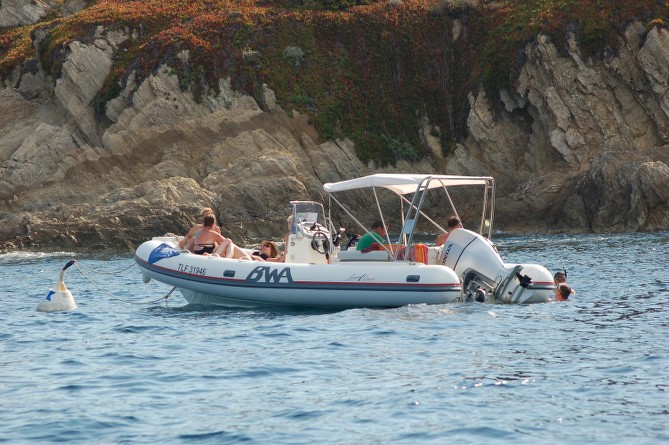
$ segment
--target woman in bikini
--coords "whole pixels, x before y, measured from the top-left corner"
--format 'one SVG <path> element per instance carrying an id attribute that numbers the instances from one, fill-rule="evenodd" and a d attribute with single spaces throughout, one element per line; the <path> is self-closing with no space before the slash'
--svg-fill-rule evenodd
<path id="1" fill-rule="evenodd" d="M 276 259 L 279 255 L 279 248 L 276 242 L 267 240 L 263 240 L 260 244 L 260 248 L 251 254 L 254 260 L 271 261 L 269 260 L 277 261 Z"/>
<path id="2" fill-rule="evenodd" d="M 193 252 L 193 241 L 198 235 L 199 231 L 202 227 L 202 224 L 194 224 L 190 230 L 179 242 L 179 247 Z M 213 209 L 209 208 L 203 208 L 201 212 L 202 218 L 208 214 L 215 215 Z M 220 234 L 221 232 L 219 226 L 214 222 L 213 230 Z"/>
<path id="3" fill-rule="evenodd" d="M 208 254 L 212 254 L 215 250 L 217 244 L 222 244 L 228 240 L 219 233 L 214 230 L 215 218 L 212 214 L 206 214 L 203 219 L 203 223 L 197 234 L 194 238 L 193 245 L 193 253 L 201 255 Z"/>

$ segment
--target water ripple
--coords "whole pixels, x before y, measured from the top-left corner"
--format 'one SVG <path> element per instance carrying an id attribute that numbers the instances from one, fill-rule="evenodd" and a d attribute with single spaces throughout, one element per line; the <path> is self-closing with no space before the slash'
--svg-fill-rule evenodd
<path id="1" fill-rule="evenodd" d="M 0 278 L 8 285 L 0 330 L 0 441 L 15 443 L 191 443 L 252 443 L 297 444 L 328 443 L 477 444 L 481 443 L 652 444 L 669 442 L 666 401 L 669 390 L 669 286 L 664 259 L 669 258 L 669 233 L 644 234 L 501 237 L 495 243 L 508 262 L 540 262 L 553 271 L 565 268 L 577 293 L 568 301 L 529 306 L 489 306 L 477 304 L 417 305 L 387 310 L 320 311 L 228 309 L 189 305 L 175 292 L 166 303 L 144 304 L 168 293 L 169 287 L 152 282 L 144 286 L 136 270 L 102 280 L 118 299 L 110 298 L 73 269 L 65 279 L 80 308 L 73 312 L 39 313 L 34 310 L 68 259 L 78 259 L 74 253 L 0 255 Z M 91 270 L 115 271 L 128 267 L 128 257 L 84 257 Z M 625 266 L 634 257 L 633 274 Z"/>

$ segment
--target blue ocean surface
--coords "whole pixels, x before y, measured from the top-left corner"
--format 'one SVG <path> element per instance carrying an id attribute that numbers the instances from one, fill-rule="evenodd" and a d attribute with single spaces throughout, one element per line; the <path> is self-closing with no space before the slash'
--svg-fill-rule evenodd
<path id="1" fill-rule="evenodd" d="M 532 305 L 486 305 L 478 303 L 412 306 L 382 310 L 359 309 L 334 312 L 225 309 L 189 305 L 177 291 L 164 300 L 171 287 L 155 282 L 144 284 L 131 256 L 17 252 L 0 255 L 1 300 L 0 347 L 0 443 L 67 443 L 422 444 L 538 444 L 669 444 L 669 232 L 640 234 L 504 237 L 493 240 L 507 263 L 541 263 L 553 272 L 566 268 L 569 282 L 578 292 L 567 301 Z M 79 306 L 75 311 L 45 313 L 35 311 L 69 259 L 77 262 L 66 271 L 65 282 Z"/>

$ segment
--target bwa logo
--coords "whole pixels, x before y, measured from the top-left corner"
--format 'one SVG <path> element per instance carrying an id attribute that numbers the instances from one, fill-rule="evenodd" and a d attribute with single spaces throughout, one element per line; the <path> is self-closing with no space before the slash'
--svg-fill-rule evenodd
<path id="1" fill-rule="evenodd" d="M 253 269 L 246 278 L 246 281 L 251 282 L 260 282 L 277 284 L 282 283 L 288 284 L 293 283 L 293 281 L 289 267 L 281 269 L 273 269 L 267 266 L 258 266 Z"/>

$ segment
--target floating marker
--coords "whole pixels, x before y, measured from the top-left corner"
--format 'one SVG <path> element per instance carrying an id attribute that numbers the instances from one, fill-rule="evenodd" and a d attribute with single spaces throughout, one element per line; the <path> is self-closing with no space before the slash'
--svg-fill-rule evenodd
<path id="1" fill-rule="evenodd" d="M 53 288 L 49 290 L 44 300 L 38 304 L 37 309 L 39 311 L 48 312 L 57 311 L 72 310 L 77 308 L 76 303 L 70 291 L 67 290 L 64 281 L 64 276 L 66 269 L 73 265 L 75 261 L 71 260 L 63 267 L 60 273 L 59 280 Z"/>

